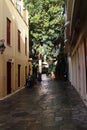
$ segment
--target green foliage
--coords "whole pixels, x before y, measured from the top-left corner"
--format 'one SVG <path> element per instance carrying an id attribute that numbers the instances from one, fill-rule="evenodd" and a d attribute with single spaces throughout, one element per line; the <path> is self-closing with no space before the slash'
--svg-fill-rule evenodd
<path id="1" fill-rule="evenodd" d="M 64 32 L 64 16 L 63 14 L 64 10 L 63 5 L 64 7 L 64 0 L 24 0 L 25 6 L 28 9 L 29 13 L 29 21 L 30 31 L 29 29 L 30 37 L 30 45 L 32 42 L 33 46 L 32 46 L 35 51 L 35 52 L 39 52 L 38 51 L 42 53 L 42 55 L 47 55 L 47 59 L 53 59 L 51 58 L 55 55 L 57 56 L 57 54 L 54 54 L 52 52 L 53 47 L 55 47 L 55 42 L 56 40 L 58 45 L 58 39 L 62 39 L 61 42 L 61 44 L 63 44 Z M 44 49 L 39 49 L 39 45 L 41 44 L 43 48 Z M 54 53 L 56 53 L 55 51 Z M 42 51 L 43 50 L 45 51 Z"/>

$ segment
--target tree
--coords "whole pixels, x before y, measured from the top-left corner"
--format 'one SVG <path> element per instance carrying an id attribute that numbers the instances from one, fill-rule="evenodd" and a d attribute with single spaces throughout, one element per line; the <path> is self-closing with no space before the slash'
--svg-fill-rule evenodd
<path id="1" fill-rule="evenodd" d="M 43 56 L 46 55 L 46 60 L 51 60 L 58 55 L 59 51 L 59 44 L 61 44 L 62 49 L 64 44 L 63 42 L 64 40 L 64 8 L 63 9 L 64 4 L 64 0 L 24 0 L 25 6 L 28 10 L 29 14 L 29 31 L 30 37 L 29 35 L 30 44 L 32 47 L 32 49 L 31 49 L 34 54 L 34 56 L 36 55 L 35 59 L 37 57 L 38 53 L 41 53 Z M 40 48 L 38 47 L 43 46 Z M 62 50 L 61 48 L 60 50 Z"/>

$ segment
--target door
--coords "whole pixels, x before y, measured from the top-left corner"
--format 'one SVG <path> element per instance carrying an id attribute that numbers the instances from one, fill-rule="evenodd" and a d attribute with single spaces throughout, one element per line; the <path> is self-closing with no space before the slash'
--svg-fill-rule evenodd
<path id="1" fill-rule="evenodd" d="M 7 62 L 7 94 L 10 94 L 11 92 L 11 63 L 9 62 Z"/>
<path id="2" fill-rule="evenodd" d="M 27 78 L 27 66 L 25 66 L 25 81 Z"/>
<path id="3" fill-rule="evenodd" d="M 18 87 L 20 87 L 20 67 L 22 66 L 18 65 Z"/>
<path id="4" fill-rule="evenodd" d="M 85 52 L 85 61 L 86 73 L 86 93 L 87 91 L 87 40 L 85 38 L 84 40 Z"/>

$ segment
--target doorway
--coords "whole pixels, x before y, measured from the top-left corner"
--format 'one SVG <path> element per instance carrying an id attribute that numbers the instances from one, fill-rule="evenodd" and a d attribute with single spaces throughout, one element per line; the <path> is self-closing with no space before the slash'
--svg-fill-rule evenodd
<path id="1" fill-rule="evenodd" d="M 7 62 L 7 94 L 10 94 L 11 92 L 11 63 L 9 62 Z"/>
<path id="2" fill-rule="evenodd" d="M 86 74 L 86 94 L 87 92 L 87 40 L 85 39 L 84 38 L 84 42 L 85 54 L 85 62 Z"/>
<path id="3" fill-rule="evenodd" d="M 27 78 L 27 66 L 25 66 L 25 81 Z"/>
<path id="4" fill-rule="evenodd" d="M 21 65 L 19 63 L 18 65 L 18 87 L 20 87 L 20 69 Z"/>

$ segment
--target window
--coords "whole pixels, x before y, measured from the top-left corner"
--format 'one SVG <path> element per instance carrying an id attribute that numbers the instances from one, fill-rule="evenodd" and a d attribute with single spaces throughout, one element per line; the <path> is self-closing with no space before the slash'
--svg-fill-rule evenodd
<path id="1" fill-rule="evenodd" d="M 20 34 L 21 34 L 19 30 L 18 31 L 18 50 L 20 53 Z"/>
<path id="2" fill-rule="evenodd" d="M 22 14 L 23 8 L 23 4 L 22 0 L 16 0 L 16 7 L 20 14 Z"/>
<path id="3" fill-rule="evenodd" d="M 9 45 L 10 47 L 11 41 L 11 22 L 7 17 L 7 45 Z"/>
<path id="4" fill-rule="evenodd" d="M 27 38 L 25 36 L 25 55 L 27 55 Z"/>

